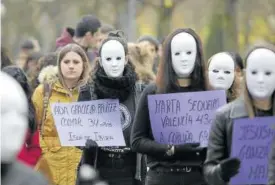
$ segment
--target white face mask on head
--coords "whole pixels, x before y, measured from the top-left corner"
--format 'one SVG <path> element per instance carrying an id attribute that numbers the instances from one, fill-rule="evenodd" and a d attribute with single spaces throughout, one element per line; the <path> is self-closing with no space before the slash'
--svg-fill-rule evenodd
<path id="1" fill-rule="evenodd" d="M 208 75 L 209 83 L 212 88 L 216 90 L 228 90 L 232 85 L 234 81 L 235 72 L 234 71 L 234 60 L 228 54 L 224 53 L 218 53 L 214 55 L 211 60 L 208 69 Z"/>
<path id="2" fill-rule="evenodd" d="M 185 78 L 185 77 L 189 77 L 190 75 L 193 71 L 194 70 L 197 53 L 197 46 L 195 38 L 190 34 L 185 32 L 183 32 L 174 36 L 171 42 L 171 50 L 172 62 L 172 66 L 177 76 Z"/>
<path id="3" fill-rule="evenodd" d="M 261 49 L 257 49 L 251 52 L 247 59 L 246 74 L 246 84 L 249 92 L 251 96 L 255 99 L 266 99 L 271 97 L 275 90 L 275 53 L 268 49 L 262 48 Z"/>
<path id="4" fill-rule="evenodd" d="M 11 77 L 4 73 L 0 72 L 1 92 L 0 90 L 1 100 L 1 163 L 8 163 L 16 161 L 16 158 L 24 143 L 28 126 L 28 106 L 26 97 L 20 85 Z"/>
<path id="5" fill-rule="evenodd" d="M 101 52 L 101 59 L 100 61 L 103 68 L 107 76 L 115 78 L 123 75 L 124 69 L 127 62 L 125 54 L 125 51 L 123 46 L 119 41 L 115 40 L 109 40 L 111 41 L 107 41 L 102 47 Z"/>

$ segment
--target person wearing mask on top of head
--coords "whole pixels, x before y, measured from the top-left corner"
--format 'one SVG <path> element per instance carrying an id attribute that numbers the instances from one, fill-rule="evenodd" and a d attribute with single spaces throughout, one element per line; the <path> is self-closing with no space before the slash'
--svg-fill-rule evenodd
<path id="1" fill-rule="evenodd" d="M 239 173 L 241 162 L 237 157 L 231 157 L 232 134 L 233 130 L 234 120 L 241 118 L 248 118 L 274 116 L 275 114 L 275 58 L 275 50 L 274 46 L 267 44 L 260 44 L 252 47 L 248 52 L 245 58 L 244 92 L 243 96 L 220 108 L 216 112 L 210 131 L 208 144 L 207 157 L 204 166 L 204 176 L 209 185 L 224 185 L 229 183 L 232 177 L 236 176 Z"/>
<path id="2" fill-rule="evenodd" d="M 192 29 L 186 28 L 188 29 L 178 29 L 173 32 L 166 38 L 163 50 L 163 54 L 161 62 L 159 66 L 156 83 L 147 86 L 141 96 L 136 112 L 131 135 L 131 146 L 134 151 L 147 155 L 147 164 L 149 168 L 146 179 L 146 185 L 165 185 L 169 184 L 180 185 L 200 185 L 205 184 L 203 178 L 201 164 L 202 166 L 206 153 L 205 148 L 199 147 L 200 143 L 190 143 L 175 145 L 161 144 L 154 140 L 150 121 L 148 103 L 148 95 L 186 92 L 205 91 L 204 73 L 203 64 L 204 64 L 200 38 Z"/>

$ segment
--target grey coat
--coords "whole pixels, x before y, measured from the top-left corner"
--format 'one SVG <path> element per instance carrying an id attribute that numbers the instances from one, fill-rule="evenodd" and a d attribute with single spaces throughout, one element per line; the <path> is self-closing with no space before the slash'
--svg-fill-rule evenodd
<path id="1" fill-rule="evenodd" d="M 45 178 L 39 172 L 35 171 L 29 167 L 19 162 L 14 162 L 7 173 L 4 177 L 1 177 L 1 184 L 4 185 L 47 185 L 49 184 Z"/>
<path id="2" fill-rule="evenodd" d="M 272 149 L 270 157 L 269 168 L 269 175 L 268 184 L 271 185 L 275 185 L 275 137 L 273 141 Z"/>
<path id="3" fill-rule="evenodd" d="M 248 117 L 248 113 L 246 109 L 244 99 L 241 97 L 234 101 L 224 106 L 217 110 L 216 115 L 213 121 L 212 127 L 210 133 L 206 160 L 204 166 L 204 171 L 205 179 L 209 185 L 224 185 L 226 184 L 220 176 L 218 168 L 220 168 L 219 163 L 222 160 L 230 157 L 231 151 L 232 131 L 233 121 L 234 119 Z M 275 107 L 275 100 L 272 106 Z M 275 111 L 275 109 L 272 110 Z"/>

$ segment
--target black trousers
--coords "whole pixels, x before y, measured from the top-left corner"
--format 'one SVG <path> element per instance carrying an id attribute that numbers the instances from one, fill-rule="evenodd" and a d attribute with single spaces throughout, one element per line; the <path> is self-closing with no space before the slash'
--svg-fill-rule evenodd
<path id="1" fill-rule="evenodd" d="M 121 169 L 111 168 L 100 168 L 98 169 L 100 177 L 105 181 L 108 182 L 108 185 L 138 185 L 138 181 L 135 178 L 135 168 L 127 167 Z"/>
<path id="2" fill-rule="evenodd" d="M 200 171 L 184 172 L 173 172 L 159 171 L 155 169 L 153 170 L 150 169 L 147 174 L 145 182 L 145 185 L 206 185 L 205 180 L 204 182 L 203 176 Z"/>

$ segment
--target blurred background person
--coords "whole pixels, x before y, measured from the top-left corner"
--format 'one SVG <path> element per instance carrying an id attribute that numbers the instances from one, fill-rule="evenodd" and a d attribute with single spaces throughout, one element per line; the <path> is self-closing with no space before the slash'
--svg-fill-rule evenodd
<path id="1" fill-rule="evenodd" d="M 39 85 L 37 77 L 40 70 L 39 67 L 39 59 L 44 55 L 40 52 L 32 52 L 27 58 L 25 64 L 24 63 L 23 69 L 27 76 L 30 82 L 31 87 L 34 89 Z"/>
<path id="2" fill-rule="evenodd" d="M 7 48 L 1 47 L 1 69 L 7 66 L 12 65 L 12 61 L 10 59 L 8 55 L 8 53 L 6 49 Z"/>
<path id="3" fill-rule="evenodd" d="M 145 45 L 149 50 L 154 60 L 153 59 L 152 67 L 151 67 L 155 74 L 157 73 L 158 66 L 159 62 L 160 56 L 159 50 L 160 44 L 158 40 L 152 36 L 146 35 L 142 36 L 136 41 L 141 45 Z"/>
<path id="4" fill-rule="evenodd" d="M 108 35 L 111 31 L 115 31 L 114 27 L 108 24 L 103 24 L 101 27 L 101 33 L 99 37 L 97 48 L 101 48 L 100 47 L 102 43 L 108 36 Z"/>
<path id="5" fill-rule="evenodd" d="M 1 103 L 1 185 L 20 185 L 24 184 L 33 185 L 48 185 L 47 181 L 43 177 L 41 174 L 35 171 L 26 165 L 23 164 L 17 160 L 17 156 L 21 149 L 23 144 L 25 144 L 25 137 L 27 133 L 28 127 L 28 121 L 29 117 L 28 110 L 28 102 L 24 92 L 16 80 L 11 77 L 7 74 L 3 72 L 0 72 L 0 81 L 1 89 L 0 93 Z"/>
<path id="6" fill-rule="evenodd" d="M 22 69 L 16 66 L 8 66 L 2 69 L 2 71 L 6 73 L 12 77 L 19 83 L 23 90 L 27 98 L 28 104 L 28 129 L 25 141 L 21 150 L 18 156 L 18 159 L 26 164 L 31 166 L 35 166 L 41 154 L 41 149 L 39 143 L 39 135 L 37 127 L 37 123 L 35 117 L 35 113 L 34 106 L 31 100 L 32 94 L 32 90 L 28 82 L 27 78 Z"/>

